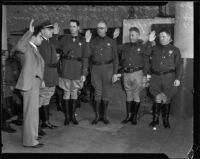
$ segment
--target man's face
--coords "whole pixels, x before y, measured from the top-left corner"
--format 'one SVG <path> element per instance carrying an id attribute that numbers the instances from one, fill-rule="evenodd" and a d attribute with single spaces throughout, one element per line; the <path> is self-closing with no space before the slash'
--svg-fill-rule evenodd
<path id="1" fill-rule="evenodd" d="M 100 37 L 104 37 L 105 36 L 107 31 L 107 27 L 105 23 L 101 22 L 99 24 L 98 22 L 97 28 L 97 32 Z"/>
<path id="2" fill-rule="evenodd" d="M 44 28 L 46 29 L 42 29 L 42 35 L 46 38 L 48 39 L 52 37 L 53 35 L 53 28 Z"/>
<path id="3" fill-rule="evenodd" d="M 133 43 L 137 42 L 138 38 L 139 40 L 140 34 L 138 32 L 134 31 L 130 31 L 129 34 L 130 42 Z"/>
<path id="4" fill-rule="evenodd" d="M 166 45 L 170 43 L 171 39 L 170 35 L 169 35 L 165 32 L 161 32 L 159 35 L 159 40 L 161 45 Z"/>
<path id="5" fill-rule="evenodd" d="M 69 29 L 71 34 L 78 34 L 79 29 L 79 25 L 78 27 L 76 22 L 70 22 L 70 24 Z"/>
<path id="6" fill-rule="evenodd" d="M 34 42 L 36 46 L 42 45 L 41 44 L 43 40 L 43 38 L 41 32 L 36 36 L 34 36 Z"/>

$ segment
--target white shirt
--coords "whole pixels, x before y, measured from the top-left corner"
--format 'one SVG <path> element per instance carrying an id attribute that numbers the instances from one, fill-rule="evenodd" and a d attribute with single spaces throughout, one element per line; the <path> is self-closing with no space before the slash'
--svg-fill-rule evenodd
<path id="1" fill-rule="evenodd" d="M 29 42 L 36 50 L 37 51 L 38 51 L 37 46 L 33 43 L 30 41 Z"/>

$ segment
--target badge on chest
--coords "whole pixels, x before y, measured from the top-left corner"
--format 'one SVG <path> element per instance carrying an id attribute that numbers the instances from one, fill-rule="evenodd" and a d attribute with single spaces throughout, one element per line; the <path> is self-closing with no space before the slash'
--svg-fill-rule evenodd
<path id="1" fill-rule="evenodd" d="M 168 54 L 169 52 L 169 56 L 171 56 L 173 54 L 173 50 L 169 50 Z"/>

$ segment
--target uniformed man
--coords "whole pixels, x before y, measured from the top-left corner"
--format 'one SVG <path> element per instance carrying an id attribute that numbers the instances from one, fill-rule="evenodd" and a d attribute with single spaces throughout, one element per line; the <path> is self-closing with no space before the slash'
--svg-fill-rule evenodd
<path id="1" fill-rule="evenodd" d="M 58 58 L 57 60 L 56 50 L 53 44 L 50 39 L 53 37 L 53 34 L 57 34 L 58 32 L 58 24 L 52 25 L 50 21 L 48 20 L 40 24 L 41 28 L 42 28 L 41 32 L 44 39 L 42 43 L 39 47 L 39 51 L 45 62 L 44 81 L 45 86 L 40 89 L 40 103 L 41 107 L 40 110 L 41 126 L 42 128 L 46 128 L 53 129 L 57 127 L 57 126 L 50 123 L 49 118 L 49 111 L 50 107 L 49 103 L 52 96 L 55 92 L 55 87 L 58 83 L 58 77 L 57 66 Z"/>
<path id="2" fill-rule="evenodd" d="M 110 90 L 112 86 L 112 82 L 115 82 L 117 79 L 118 61 L 118 58 L 115 41 L 107 36 L 106 35 L 107 29 L 107 25 L 105 21 L 100 21 L 97 25 L 97 29 L 98 37 L 95 38 L 91 41 L 89 50 L 85 52 L 85 57 L 89 58 L 90 56 L 91 58 L 92 67 L 91 70 L 91 81 L 93 86 L 95 90 L 95 105 L 94 103 L 95 118 L 92 122 L 92 124 L 97 124 L 99 120 L 102 120 L 105 124 L 109 124 L 109 120 L 107 118 L 107 110 L 109 102 L 109 96 Z M 101 101 L 102 99 L 103 113 L 102 118 L 100 118 L 99 111 L 99 109 L 101 105 Z M 91 36 L 91 32 L 87 32 L 85 37 L 90 36 Z M 91 40 L 85 40 L 88 42 Z M 91 38 L 87 38 L 85 39 L 89 39 Z"/>
<path id="3" fill-rule="evenodd" d="M 148 52 L 151 47 L 150 43 L 144 44 L 143 40 L 139 39 L 140 35 L 140 30 L 136 27 L 131 27 L 129 30 L 129 36 L 130 42 L 126 43 L 119 47 L 118 48 L 121 52 L 122 56 L 121 56 L 123 71 L 123 83 L 126 94 L 126 110 L 127 114 L 126 118 L 121 122 L 124 123 L 128 123 L 130 120 L 133 125 L 137 125 L 137 114 L 139 109 L 140 103 L 140 93 L 144 87 L 145 81 L 146 83 L 147 67 L 148 57 L 149 53 Z"/>
<path id="4" fill-rule="evenodd" d="M 75 116 L 76 104 L 78 96 L 78 90 L 82 88 L 85 80 L 85 77 L 87 73 L 87 68 L 84 68 L 88 65 L 85 65 L 83 60 L 82 60 L 85 44 L 86 46 L 85 39 L 85 38 L 80 35 L 79 32 L 80 27 L 79 25 L 79 21 L 77 20 L 70 20 L 70 24 L 69 29 L 70 31 L 70 35 L 67 35 L 62 38 L 57 46 L 58 49 L 59 47 L 62 51 L 63 49 L 63 54 L 61 54 L 61 68 L 60 72 L 59 85 L 64 91 L 63 99 L 64 99 L 64 108 L 65 120 L 63 124 L 68 125 L 71 120 L 73 124 L 77 125 L 79 123 L 78 122 Z M 68 117 L 69 111 L 69 100 L 71 99 L 72 114 L 70 114 L 70 118 Z"/>
<path id="5" fill-rule="evenodd" d="M 170 128 L 169 120 L 170 106 L 171 101 L 174 96 L 177 92 L 178 87 L 180 84 L 180 80 L 182 72 L 182 61 L 180 52 L 179 48 L 176 47 L 169 43 L 173 40 L 171 40 L 171 34 L 169 30 L 165 29 L 166 30 L 161 30 L 159 33 L 159 40 L 160 44 L 156 44 L 156 45 L 152 47 L 151 57 L 150 55 L 151 63 L 149 69 L 151 69 L 151 73 L 150 88 L 149 87 L 150 92 L 155 98 L 155 102 L 153 106 L 153 121 L 149 125 L 153 127 L 159 124 L 159 115 L 161 108 L 162 110 L 163 124 L 165 128 Z M 154 39 L 156 38 L 155 34 L 155 30 L 150 36 Z"/>

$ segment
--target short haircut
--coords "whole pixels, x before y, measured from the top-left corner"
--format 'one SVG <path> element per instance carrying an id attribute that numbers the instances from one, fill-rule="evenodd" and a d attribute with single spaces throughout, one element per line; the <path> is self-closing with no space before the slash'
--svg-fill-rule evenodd
<path id="1" fill-rule="evenodd" d="M 98 23 L 103 23 L 107 26 L 106 27 L 108 26 L 106 21 L 105 20 L 101 20 L 97 23 L 100 24 Z"/>
<path id="2" fill-rule="evenodd" d="M 168 29 L 161 29 L 159 32 L 159 34 L 163 32 L 164 32 L 170 36 L 171 36 L 171 31 Z"/>
<path id="3" fill-rule="evenodd" d="M 129 33 L 130 32 L 134 31 L 140 34 L 140 32 L 138 28 L 136 27 L 132 27 L 129 29 Z"/>
<path id="4" fill-rule="evenodd" d="M 32 35 L 33 36 L 38 36 L 38 35 L 41 31 L 42 27 L 36 27 L 35 26 L 34 31 Z"/>
<path id="5" fill-rule="evenodd" d="M 70 22 L 75 22 L 77 25 L 78 27 L 80 24 L 80 22 L 79 21 L 75 19 L 71 19 Z"/>

